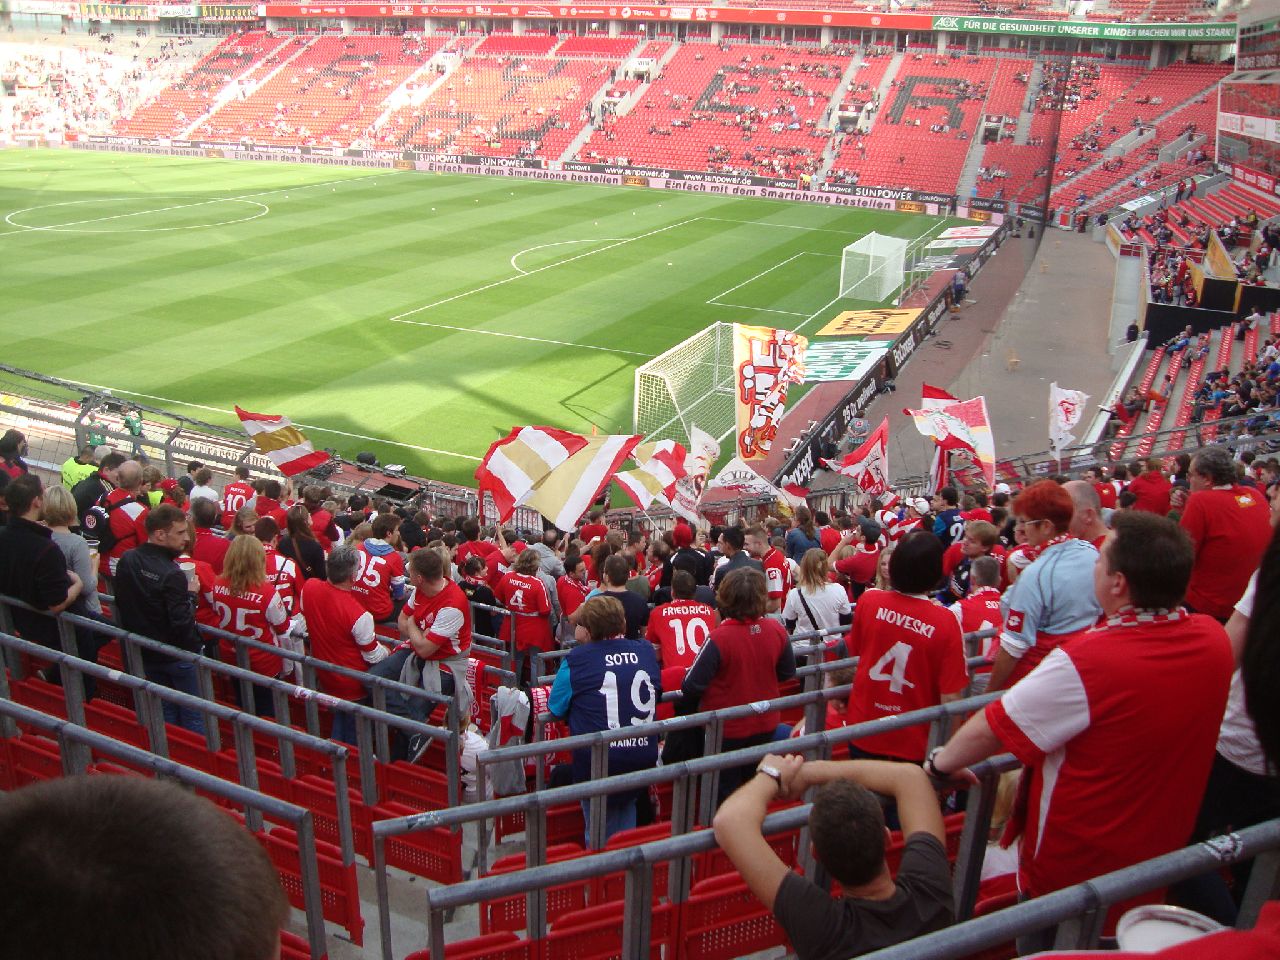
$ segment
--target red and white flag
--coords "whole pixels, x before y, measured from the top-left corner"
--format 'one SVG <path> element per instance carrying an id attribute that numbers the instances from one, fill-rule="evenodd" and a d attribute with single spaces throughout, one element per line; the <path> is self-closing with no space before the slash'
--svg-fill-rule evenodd
<path id="1" fill-rule="evenodd" d="M 926 410 L 933 409 L 953 403 L 959 402 L 958 398 L 941 389 L 925 383 L 922 387 L 922 395 L 921 408 Z"/>
<path id="2" fill-rule="evenodd" d="M 995 483 L 995 459 L 994 442 L 984 396 L 969 400 L 904 412 L 913 417 L 920 433 L 934 441 L 942 452 L 965 450 L 971 453 L 981 469 L 988 488 Z"/>
<path id="3" fill-rule="evenodd" d="M 247 412 L 236 405 L 235 410 L 246 432 L 257 448 L 268 457 L 283 474 L 291 477 L 305 472 L 328 461 L 330 457 L 328 453 L 315 451 L 313 446 L 290 420 L 283 416 Z"/>
<path id="4" fill-rule="evenodd" d="M 635 449 L 634 457 L 638 465 L 636 469 L 618 473 L 615 478 L 622 488 L 641 510 L 646 510 L 655 499 L 669 506 L 676 489 L 677 482 L 687 474 L 686 463 L 687 454 L 684 446 L 673 440 L 663 440 L 653 444 L 642 444 Z"/>
<path id="5" fill-rule="evenodd" d="M 827 460 L 822 461 L 827 467 L 854 480 L 863 491 L 872 495 L 887 493 L 890 489 L 887 449 L 889 423 L 887 415 L 881 423 L 859 447 L 839 462 Z"/>
<path id="6" fill-rule="evenodd" d="M 558 467 L 587 446 L 587 438 L 567 431 L 541 426 L 514 427 L 508 436 L 492 444 L 475 473 L 481 498 L 486 491 L 493 497 L 500 523 L 506 521 L 521 502 Z"/>

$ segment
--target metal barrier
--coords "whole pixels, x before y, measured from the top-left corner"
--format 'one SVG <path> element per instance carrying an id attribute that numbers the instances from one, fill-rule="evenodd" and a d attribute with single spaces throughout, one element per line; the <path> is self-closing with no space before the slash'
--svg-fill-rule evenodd
<path id="1" fill-rule="evenodd" d="M 722 770 L 758 762 L 764 756 L 781 748 L 790 753 L 816 752 L 820 758 L 829 758 L 833 747 L 875 734 L 886 733 L 925 723 L 947 722 L 998 699 L 1000 694 L 987 694 L 909 713 L 827 731 L 811 733 L 780 743 L 769 743 L 684 762 L 496 800 L 483 801 L 457 808 L 380 821 L 373 825 L 375 878 L 377 885 L 384 960 L 392 960 L 385 848 L 387 838 L 444 826 L 456 826 L 521 813 L 525 814 L 526 868 L 543 867 L 546 854 L 546 811 L 552 806 L 588 801 L 593 798 L 642 789 L 670 781 L 673 785 L 671 827 L 673 835 L 687 834 L 694 824 L 694 782 Z M 545 886 L 529 889 L 526 914 L 529 934 L 538 939 L 546 930 Z M 687 894 L 690 877 L 688 860 L 674 865 L 669 874 L 669 897 L 674 902 L 682 902 Z M 434 956 L 443 956 L 443 913 L 436 909 L 440 891 L 428 893 L 431 914 L 431 945 Z M 680 718 L 654 722 L 660 730 L 675 729 Z M 802 859 L 808 861 L 807 845 L 802 844 Z M 833 695 L 841 688 L 829 688 L 821 692 Z M 604 737 L 600 731 L 583 738 Z M 715 842 L 708 835 L 706 850 Z M 527 868 L 521 877 L 533 872 Z"/>
<path id="2" fill-rule="evenodd" d="M 84 773 L 87 767 L 83 757 L 91 751 L 96 751 L 133 765 L 145 768 L 194 788 L 288 823 L 295 831 L 298 841 L 300 869 L 309 945 L 313 957 L 325 956 L 327 949 L 313 814 L 309 810 L 183 766 L 172 761 L 4 699 L 0 699 L 0 737 L 11 739 L 17 735 L 16 724 L 20 723 L 53 734 L 58 741 L 65 774 L 70 775 Z"/>
<path id="3" fill-rule="evenodd" d="M 1056 925 L 1055 950 L 1088 950 L 1097 946 L 1109 907 L 1130 898 L 1246 860 L 1256 858 L 1238 922 L 1244 928 L 1252 926 L 1264 901 L 1280 896 L 1280 818 L 1203 842 L 1028 901 L 864 956 L 878 960 L 952 960 Z"/>
<path id="4" fill-rule="evenodd" d="M 247 789 L 258 791 L 258 770 L 253 732 L 275 738 L 279 745 L 284 775 L 290 779 L 295 777 L 293 746 L 304 747 L 331 758 L 339 843 L 344 867 L 354 863 L 354 845 L 346 766 L 349 753 L 347 746 L 313 736 L 216 702 L 210 701 L 74 657 L 0 632 L 0 645 L 7 654 L 23 654 L 49 660 L 62 670 L 63 690 L 68 722 L 88 730 L 85 712 L 84 677 L 116 683 L 133 691 L 135 702 L 147 704 L 140 712 L 147 718 L 141 723 L 147 734 L 150 753 L 170 760 L 168 736 L 162 713 L 156 707 L 156 701 L 168 702 L 200 712 L 206 719 L 206 729 L 216 727 L 219 719 L 232 725 L 239 781 Z M 0 699 L 13 700 L 11 688 L 5 673 L 0 670 Z M 246 810 L 246 819 L 251 830 L 262 828 L 260 814 Z"/>
<path id="5" fill-rule="evenodd" d="M 215 702 L 212 677 L 216 672 L 243 683 L 270 688 L 277 700 L 291 698 L 304 701 L 308 712 L 308 733 L 319 735 L 318 705 L 353 716 L 356 726 L 361 788 L 366 803 L 376 803 L 376 780 L 373 764 L 375 756 L 389 762 L 390 756 L 387 728 L 395 728 L 411 736 L 416 735 L 443 741 L 450 806 L 459 802 L 459 734 L 455 731 L 420 723 L 356 703 L 337 698 L 282 680 L 270 678 L 239 666 L 227 664 L 129 632 L 115 626 L 67 613 L 57 615 L 63 651 L 75 657 L 79 655 L 75 626 L 119 640 L 127 672 L 145 680 L 141 651 L 145 649 L 194 664 L 202 698 Z M 13 634 L 11 607 L 41 613 L 21 601 L 0 594 L 0 633 Z M 144 698 L 137 706 L 139 721 L 148 726 L 159 721 L 151 716 L 150 701 Z M 363 678 L 367 675 L 306 657 L 316 667 Z M 219 734 L 215 725 L 206 728 L 206 742 L 213 753 L 220 749 Z M 371 677 L 390 688 L 415 693 L 415 688 Z M 23 677 L 21 663 L 8 664 L 18 679 Z M 385 752 L 375 753 L 375 739 L 385 747 Z M 286 654 L 281 648 L 261 645 L 274 653 Z M 282 761 L 288 754 L 287 745 L 282 750 Z"/>

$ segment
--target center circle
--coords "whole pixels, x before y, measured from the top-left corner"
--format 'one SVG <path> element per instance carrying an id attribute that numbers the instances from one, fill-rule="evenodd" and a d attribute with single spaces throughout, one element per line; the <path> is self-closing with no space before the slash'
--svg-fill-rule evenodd
<path id="1" fill-rule="evenodd" d="M 237 198 L 144 197 L 119 197 L 71 201 L 36 206 L 14 211 L 4 217 L 4 223 L 23 230 L 93 234 L 146 233 L 209 228 L 246 222 L 268 214 L 270 209 L 267 205 L 254 200 Z M 194 216 L 197 221 L 159 227 L 133 226 L 129 223 L 145 222 L 147 217 L 167 217 L 171 219 L 188 219 Z M 59 210 L 59 220 L 49 223 L 20 222 L 23 215 Z M 218 208 L 225 204 L 237 205 L 241 215 L 214 219 L 229 212 Z M 122 212 L 103 212 L 102 204 L 116 204 Z M 54 219 L 51 215 L 45 213 L 45 218 Z"/>

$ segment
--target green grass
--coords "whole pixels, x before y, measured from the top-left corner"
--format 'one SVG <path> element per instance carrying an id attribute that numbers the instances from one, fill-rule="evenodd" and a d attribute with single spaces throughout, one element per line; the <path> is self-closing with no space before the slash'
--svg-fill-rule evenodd
<path id="1" fill-rule="evenodd" d="M 788 327 L 812 334 L 834 313 L 869 305 L 835 298 L 841 248 L 871 230 L 912 238 L 938 226 L 935 219 L 871 211 L 651 190 L 273 164 L 15 149 L 0 153 L 0 306 L 9 364 L 100 387 L 176 412 L 236 427 L 232 406 L 285 415 L 304 425 L 316 446 L 334 446 L 348 456 L 365 449 L 422 475 L 467 484 L 486 446 L 517 424 L 544 423 L 576 431 L 630 432 L 633 368 L 716 320 Z"/>

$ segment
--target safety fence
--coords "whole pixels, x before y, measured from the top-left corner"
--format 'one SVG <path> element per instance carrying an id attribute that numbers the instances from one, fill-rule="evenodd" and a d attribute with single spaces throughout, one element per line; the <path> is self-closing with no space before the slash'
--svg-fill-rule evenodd
<path id="1" fill-rule="evenodd" d="M 292 802 L 276 798 L 171 760 L 4 698 L 0 698 L 0 734 L 6 745 L 18 737 L 17 724 L 53 735 L 59 748 L 57 755 L 42 758 L 61 766 L 46 772 L 52 776 L 90 773 L 92 755 L 99 754 L 136 768 L 170 778 L 235 807 L 242 807 L 257 819 L 266 817 L 289 825 L 295 835 L 294 846 L 300 893 L 306 916 L 308 942 L 312 957 L 324 957 L 327 952 L 322 887 L 313 813 L 309 810 Z"/>
<path id="2" fill-rule="evenodd" d="M 457 907 L 485 901 L 485 911 L 516 909 L 531 941 L 546 937 L 549 924 L 573 898 L 560 897 L 548 907 L 548 888 L 574 885 L 594 887 L 597 880 L 620 870 L 628 872 L 622 927 L 635 935 L 627 938 L 625 957 L 648 957 L 649 908 L 653 906 L 654 865 L 664 863 L 667 902 L 676 906 L 688 900 L 692 875 L 691 857 L 714 848 L 714 835 L 704 827 L 710 818 L 706 796 L 715 797 L 716 778 L 724 771 L 752 764 L 778 750 L 829 760 L 835 748 L 861 738 L 927 724 L 951 722 L 998 699 L 998 694 L 985 694 L 918 711 L 724 753 L 532 793 L 374 823 L 374 856 L 380 905 L 385 902 L 387 876 L 381 848 L 384 843 L 423 830 L 523 816 L 525 851 L 519 872 L 495 874 L 427 891 L 431 956 L 443 956 L 445 915 Z M 548 863 L 548 812 L 557 807 L 591 803 L 596 798 L 658 787 L 670 784 L 670 840 Z M 981 858 L 987 827 L 966 816 L 960 841 L 958 869 L 965 872 L 965 856 Z M 686 717 L 627 728 L 634 735 L 678 729 Z M 792 850 L 809 877 L 816 874 L 804 833 Z M 384 960 L 393 960 L 389 912 L 380 912 Z M 829 688 L 806 695 L 822 702 L 848 693 L 848 688 Z M 612 732 L 599 732 L 561 741 L 587 747 Z M 803 814 L 776 827 L 793 829 L 803 823 Z M 722 721 L 730 711 L 710 711 L 710 719 Z M 524 898 L 523 910 L 513 907 L 510 900 Z M 971 809 L 980 790 L 970 792 Z M 617 928 L 619 919 L 615 910 L 610 922 Z M 507 756 L 518 755 L 524 748 L 516 747 Z"/>

